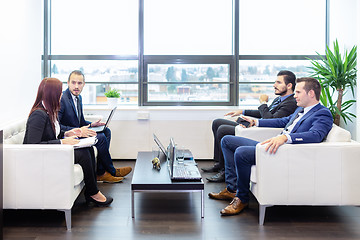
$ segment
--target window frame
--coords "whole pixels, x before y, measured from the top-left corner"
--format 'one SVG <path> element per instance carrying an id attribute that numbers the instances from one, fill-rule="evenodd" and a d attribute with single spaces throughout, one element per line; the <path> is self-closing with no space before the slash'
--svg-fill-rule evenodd
<path id="1" fill-rule="evenodd" d="M 144 0 L 139 0 L 139 8 L 138 15 L 139 19 L 138 34 L 138 55 L 51 55 L 51 0 L 44 0 L 44 48 L 42 70 L 43 77 L 51 77 L 51 60 L 138 60 L 138 81 L 130 82 L 105 82 L 107 84 L 138 84 L 138 106 L 231 106 L 239 106 L 239 84 L 243 84 L 239 80 L 239 70 L 240 60 L 307 60 L 307 58 L 318 59 L 318 55 L 239 55 L 239 19 L 239 0 L 233 0 L 233 40 L 233 55 L 144 55 Z M 229 82 L 210 82 L 213 83 L 229 84 L 229 101 L 219 102 L 182 102 L 164 101 L 154 102 L 148 101 L 147 89 L 149 84 L 153 84 L 154 82 L 149 83 L 147 79 L 147 70 L 149 64 L 227 64 L 229 67 Z M 325 0 L 326 4 L 324 11 L 326 11 L 325 18 L 325 43 L 324 50 L 329 43 L 329 0 Z M 183 82 L 163 82 L 160 84 L 180 84 Z M 191 82 L 191 84 L 207 84 L 203 82 Z M 256 82 L 256 84 L 269 84 L 269 82 Z M 97 84 L 105 84 L 102 82 L 91 82 Z M 246 82 L 247 85 L 252 82 Z"/>

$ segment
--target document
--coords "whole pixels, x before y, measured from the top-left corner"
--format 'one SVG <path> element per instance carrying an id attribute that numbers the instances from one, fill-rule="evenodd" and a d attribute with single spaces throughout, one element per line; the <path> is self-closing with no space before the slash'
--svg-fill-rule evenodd
<path id="1" fill-rule="evenodd" d="M 90 137 L 78 139 L 80 140 L 80 142 L 74 145 L 73 144 L 74 148 L 75 149 L 87 147 L 90 147 L 96 144 L 97 143 L 97 139 L 96 136 L 92 136 L 94 137 Z"/>

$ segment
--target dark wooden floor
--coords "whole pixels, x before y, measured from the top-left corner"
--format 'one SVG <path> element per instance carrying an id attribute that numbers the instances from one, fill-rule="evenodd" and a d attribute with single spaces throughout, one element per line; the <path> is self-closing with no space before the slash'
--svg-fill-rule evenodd
<path id="1" fill-rule="evenodd" d="M 4 239 L 15 240 L 24 239 L 29 240 L 34 239 L 39 240 L 82 239 L 86 240 L 93 239 L 109 240 L 116 239 L 202 239 L 230 240 L 253 239 L 342 239 L 360 239 L 360 207 L 321 207 L 299 206 L 295 207 L 277 206 L 267 209 L 264 227 L 258 225 L 258 205 L 255 199 L 251 198 L 250 207 L 238 216 L 221 217 L 219 211 L 226 206 L 227 202 L 208 199 L 207 193 L 211 191 L 218 191 L 224 188 L 226 184 L 210 183 L 205 183 L 205 218 L 201 220 L 200 205 L 200 193 L 135 193 L 135 219 L 131 218 L 130 188 L 131 174 L 121 184 L 98 184 L 101 191 L 115 198 L 110 208 L 87 208 L 82 193 L 75 203 L 72 213 L 72 231 L 67 233 L 64 218 L 64 213 L 56 211 L 30 210 L 4 210 Z M 116 161 L 115 166 L 135 165 L 135 161 Z M 213 162 L 207 161 L 199 161 L 199 167 L 210 166 Z M 213 174 L 203 174 L 204 178 Z"/>

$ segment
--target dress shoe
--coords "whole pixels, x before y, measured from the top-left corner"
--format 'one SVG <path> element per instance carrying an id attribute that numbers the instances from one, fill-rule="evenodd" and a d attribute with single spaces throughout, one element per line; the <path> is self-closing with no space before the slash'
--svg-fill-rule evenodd
<path id="1" fill-rule="evenodd" d="M 116 175 L 114 176 L 119 177 L 123 177 L 129 174 L 132 170 L 132 168 L 130 167 L 119 167 L 121 168 L 116 168 Z"/>
<path id="2" fill-rule="evenodd" d="M 87 196 L 86 199 L 87 205 L 90 206 L 94 206 L 94 205 L 98 207 L 107 207 L 113 202 L 113 198 L 111 197 L 106 197 L 106 201 L 104 202 L 100 202 L 96 200 L 89 196 Z"/>
<path id="3" fill-rule="evenodd" d="M 99 181 L 105 183 L 117 183 L 122 181 L 123 179 L 123 177 L 116 177 L 112 176 L 109 172 L 105 172 L 103 175 L 99 176 L 97 176 L 97 181 Z"/>
<path id="4" fill-rule="evenodd" d="M 207 172 L 218 172 L 223 168 L 218 165 L 216 163 L 214 166 L 206 168 L 201 168 L 202 171 Z"/>
<path id="5" fill-rule="evenodd" d="M 227 216 L 239 214 L 241 211 L 248 207 L 248 203 L 242 203 L 240 199 L 237 197 L 235 197 L 229 205 L 220 211 L 220 212 L 222 216 Z"/>
<path id="6" fill-rule="evenodd" d="M 213 199 L 222 200 L 231 200 L 235 197 L 236 193 L 229 192 L 226 187 L 225 189 L 218 193 L 214 193 L 212 192 L 208 194 L 209 197 Z"/>
<path id="7" fill-rule="evenodd" d="M 220 172 L 215 175 L 211 177 L 207 177 L 206 179 L 210 182 L 225 182 L 225 172 L 226 171 L 222 170 Z"/>

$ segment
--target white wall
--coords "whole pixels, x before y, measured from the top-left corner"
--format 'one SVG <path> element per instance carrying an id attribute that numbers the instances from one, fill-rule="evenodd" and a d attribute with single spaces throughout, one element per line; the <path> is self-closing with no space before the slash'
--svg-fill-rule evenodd
<path id="1" fill-rule="evenodd" d="M 38 84 L 41 79 L 41 64 L 43 29 L 43 10 L 42 0 L 12 0 L 10 1 L 0 1 L 0 25 L 1 29 L 0 48 L 0 83 L 1 87 L 0 94 L 0 126 L 12 120 L 26 116 L 29 112 L 34 100 Z"/>
<path id="2" fill-rule="evenodd" d="M 196 159 L 211 159 L 213 156 L 213 137 L 211 127 L 212 121 L 237 107 L 127 107 L 119 106 L 109 126 L 112 131 L 112 137 L 110 149 L 113 159 L 136 159 L 137 151 L 151 151 L 152 146 L 156 146 L 152 134 L 155 133 L 159 138 L 163 145 L 168 146 L 170 137 L 173 137 L 178 145 L 188 148 L 192 151 Z M 87 106 L 84 114 L 101 115 L 106 119 L 111 109 L 97 107 L 93 107 Z M 147 119 L 139 119 L 144 117 Z"/>

